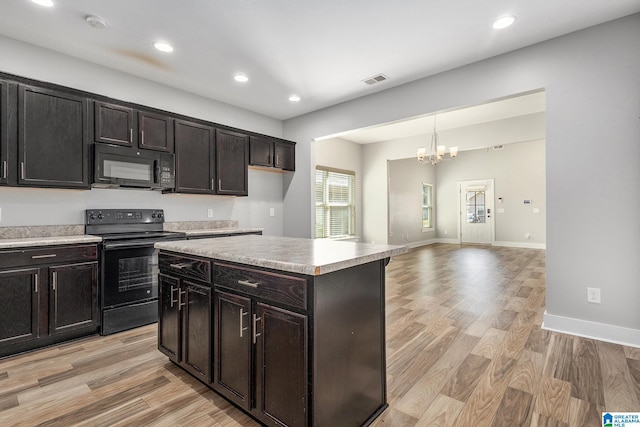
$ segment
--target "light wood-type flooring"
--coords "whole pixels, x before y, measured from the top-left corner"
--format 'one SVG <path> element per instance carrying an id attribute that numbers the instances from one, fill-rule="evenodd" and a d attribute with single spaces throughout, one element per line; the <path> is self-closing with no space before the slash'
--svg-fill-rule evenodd
<path id="1" fill-rule="evenodd" d="M 437 244 L 413 250 L 392 260 L 387 269 L 387 364 L 389 408 L 374 422 L 373 426 L 601 426 L 601 411 L 640 411 L 640 349 L 541 330 L 545 301 L 545 252 L 541 250 Z M 144 426 L 258 426 L 255 422 L 173 364 L 156 349 L 156 325 L 152 325 L 105 337 L 95 336 L 0 360 L 0 426 Z"/>

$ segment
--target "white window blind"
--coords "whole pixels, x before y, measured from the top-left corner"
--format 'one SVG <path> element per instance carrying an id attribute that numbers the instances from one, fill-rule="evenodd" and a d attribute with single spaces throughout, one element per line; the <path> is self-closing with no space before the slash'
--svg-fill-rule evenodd
<path id="1" fill-rule="evenodd" d="M 355 172 L 317 166 L 315 178 L 316 224 L 316 238 L 355 236 Z"/>

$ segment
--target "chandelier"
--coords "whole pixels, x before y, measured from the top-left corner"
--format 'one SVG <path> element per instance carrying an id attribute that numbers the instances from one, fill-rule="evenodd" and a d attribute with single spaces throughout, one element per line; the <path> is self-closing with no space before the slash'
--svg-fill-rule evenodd
<path id="1" fill-rule="evenodd" d="M 438 145 L 438 135 L 436 129 L 436 118 L 434 115 L 434 125 L 433 132 L 431 140 L 431 145 L 430 150 L 428 156 L 427 153 L 426 148 L 418 148 L 417 153 L 417 158 L 420 163 L 430 163 L 435 166 L 444 158 L 446 151 L 446 145 Z M 457 157 L 458 147 L 457 146 L 453 147 L 452 145 L 449 150 L 450 157 L 453 158 Z"/>

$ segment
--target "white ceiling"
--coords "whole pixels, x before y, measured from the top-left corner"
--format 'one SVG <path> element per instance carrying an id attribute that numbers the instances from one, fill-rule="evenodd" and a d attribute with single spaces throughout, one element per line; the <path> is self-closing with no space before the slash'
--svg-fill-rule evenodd
<path id="1" fill-rule="evenodd" d="M 58 51 L 99 64 L 279 119 L 290 118 L 581 29 L 640 11 L 640 0 L 455 0 L 405 0 L 401 1 L 359 0 L 58 0 L 53 8 L 43 8 L 25 0 L 3 0 L 0 12 L 0 34 L 9 37 Z M 505 14 L 517 15 L 516 24 L 499 32 L 491 28 L 492 21 Z M 85 23 L 84 18 L 91 14 L 101 16 L 108 24 L 104 30 L 96 30 Z M 176 48 L 172 54 L 163 54 L 152 49 L 152 43 L 161 39 L 171 42 Z M 365 85 L 362 80 L 383 72 L 390 80 L 371 86 Z M 251 80 L 243 85 L 232 80 L 232 76 L 238 72 L 245 73 Z M 294 105 L 286 99 L 294 92 L 303 99 Z"/>

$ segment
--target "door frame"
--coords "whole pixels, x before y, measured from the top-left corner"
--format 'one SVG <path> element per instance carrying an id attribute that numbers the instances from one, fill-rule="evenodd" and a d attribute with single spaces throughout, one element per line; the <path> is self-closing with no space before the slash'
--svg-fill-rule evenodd
<path id="1" fill-rule="evenodd" d="M 461 204 L 461 199 L 462 189 L 467 186 L 479 186 L 483 185 L 488 186 L 485 199 L 486 200 L 487 218 L 491 218 L 490 225 L 490 240 L 489 245 L 493 245 L 495 242 L 495 227 L 494 190 L 495 182 L 494 178 L 489 178 L 485 179 L 469 180 L 458 181 L 457 186 L 457 205 L 459 214 L 458 219 L 458 243 L 462 245 L 463 208 Z M 466 221 L 466 211 L 464 216 Z"/>

